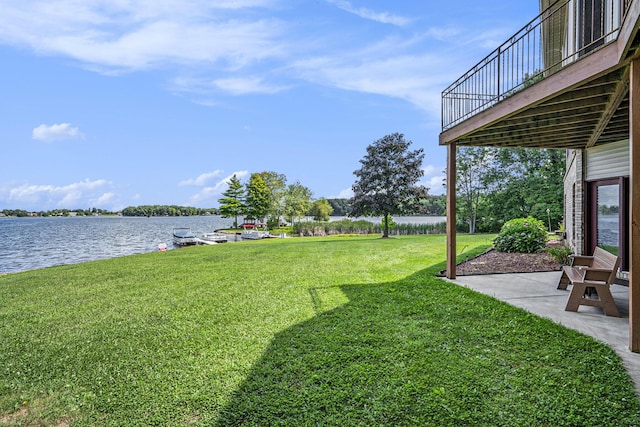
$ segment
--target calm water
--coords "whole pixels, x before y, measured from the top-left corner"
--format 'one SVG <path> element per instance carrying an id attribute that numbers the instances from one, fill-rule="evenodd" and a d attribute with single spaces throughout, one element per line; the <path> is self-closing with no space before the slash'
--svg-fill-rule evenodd
<path id="1" fill-rule="evenodd" d="M 148 252 L 156 251 L 160 243 L 166 243 L 168 248 L 172 248 L 172 232 L 174 227 L 190 227 L 195 234 L 200 234 L 231 226 L 233 219 L 210 216 L 196 217 L 82 217 L 20 218 L 0 218 L 0 274 L 40 268 L 63 264 L 70 264 Z"/>
<path id="2" fill-rule="evenodd" d="M 70 264 L 155 251 L 161 243 L 166 243 L 168 248 L 172 249 L 172 232 L 174 227 L 189 227 L 197 235 L 232 226 L 233 218 L 223 218 L 216 216 L 196 217 L 78 217 L 24 218 L 0 218 L 0 274 L 35 269 L 64 264 Z M 446 221 L 444 217 L 393 217 L 397 223 L 411 223 L 420 224 Z M 376 223 L 380 223 L 380 218 L 362 218 Z M 337 220 L 342 218 L 334 217 L 331 220 Z"/>

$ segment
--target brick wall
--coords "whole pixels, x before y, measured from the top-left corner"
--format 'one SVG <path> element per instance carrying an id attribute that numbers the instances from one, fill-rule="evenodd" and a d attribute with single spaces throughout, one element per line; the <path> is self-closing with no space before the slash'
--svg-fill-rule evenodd
<path id="1" fill-rule="evenodd" d="M 583 154 L 583 150 L 567 150 L 567 168 L 564 181 L 564 219 L 566 235 L 566 242 L 572 249 L 574 254 L 583 255 L 584 229 L 584 205 Z"/>

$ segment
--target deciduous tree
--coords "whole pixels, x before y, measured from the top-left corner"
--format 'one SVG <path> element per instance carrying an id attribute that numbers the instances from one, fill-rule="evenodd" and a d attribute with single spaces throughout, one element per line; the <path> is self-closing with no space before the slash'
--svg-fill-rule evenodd
<path id="1" fill-rule="evenodd" d="M 551 223 L 551 227 L 557 227 L 562 220 L 563 214 L 564 178 L 566 158 L 564 150 L 516 148 L 512 149 L 500 149 L 497 158 L 498 165 L 497 169 L 506 172 L 496 191 L 491 194 L 490 200 L 494 209 L 493 217 L 500 218 L 502 223 L 514 218 L 532 216 L 542 221 L 546 224 Z"/>
<path id="2" fill-rule="evenodd" d="M 426 197 L 428 189 L 418 183 L 424 172 L 422 168 L 422 162 L 424 155 L 423 148 L 412 151 L 408 150 L 413 141 L 404 140 L 404 134 L 395 133 L 383 137 L 367 147 L 367 154 L 360 161 L 362 167 L 353 173 L 358 178 L 352 187 L 354 195 L 350 200 L 352 208 L 351 216 L 373 215 L 381 216 L 385 219 L 384 224 L 383 238 L 387 238 L 389 234 L 388 216 L 416 212 L 420 204 L 420 200 Z"/>
<path id="3" fill-rule="evenodd" d="M 293 224 L 295 220 L 305 216 L 309 210 L 311 206 L 312 191 L 308 188 L 300 184 L 300 182 L 296 182 L 288 186 L 284 194 L 284 200 L 283 213 L 285 218 L 292 224 Z"/>
<path id="4" fill-rule="evenodd" d="M 505 222 L 515 218 L 532 216 L 555 227 L 562 221 L 563 209 L 563 180 L 565 168 L 565 155 L 563 150 L 472 147 L 461 147 L 458 152 L 457 161 L 457 194 L 459 201 L 458 219 L 468 224 L 470 233 L 478 231 L 498 231 Z"/>
<path id="5" fill-rule="evenodd" d="M 332 212 L 333 212 L 333 208 L 327 199 L 323 198 L 316 200 L 313 204 L 311 208 L 310 213 L 316 221 L 328 221 Z"/>
<path id="6" fill-rule="evenodd" d="M 271 194 L 266 182 L 260 173 L 255 173 L 250 176 L 249 181 L 246 185 L 246 195 L 247 215 L 251 216 L 257 219 L 263 220 L 268 215 L 271 204 Z"/>
<path id="7" fill-rule="evenodd" d="M 497 149 L 489 147 L 461 147 L 458 151 L 457 157 L 456 174 L 456 185 L 457 197 L 461 202 L 459 205 L 459 214 L 469 226 L 469 233 L 474 235 L 476 228 L 476 223 L 481 202 L 491 190 L 495 181 L 495 177 L 492 172 Z"/>
<path id="8" fill-rule="evenodd" d="M 268 190 L 266 194 L 268 207 L 265 216 L 269 217 L 270 221 L 277 224 L 283 214 L 284 200 L 287 179 L 285 175 L 270 171 L 264 171 L 259 173 L 265 184 Z"/>

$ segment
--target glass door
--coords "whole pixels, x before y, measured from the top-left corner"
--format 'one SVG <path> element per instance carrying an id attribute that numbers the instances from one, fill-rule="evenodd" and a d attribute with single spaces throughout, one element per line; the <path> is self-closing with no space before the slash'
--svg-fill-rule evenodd
<path id="1" fill-rule="evenodd" d="M 590 182 L 587 203 L 588 220 L 587 239 L 587 254 L 593 253 L 596 245 L 620 257 L 622 270 L 628 271 L 628 201 L 628 177 Z"/>
<path id="2" fill-rule="evenodd" d="M 596 189 L 597 210 L 596 235 L 596 245 L 616 255 L 620 253 L 620 205 L 619 201 L 620 189 L 619 183 L 609 185 L 599 185 Z"/>

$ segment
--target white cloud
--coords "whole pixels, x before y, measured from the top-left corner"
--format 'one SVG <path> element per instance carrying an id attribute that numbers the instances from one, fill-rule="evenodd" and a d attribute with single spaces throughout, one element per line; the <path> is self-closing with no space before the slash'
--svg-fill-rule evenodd
<path id="1" fill-rule="evenodd" d="M 197 204 L 207 202 L 212 204 L 217 201 L 217 200 L 228 187 L 231 178 L 235 174 L 238 179 L 241 179 L 249 175 L 249 171 L 243 170 L 245 171 L 237 171 L 219 180 L 213 186 L 205 186 L 197 193 L 190 197 L 190 203 Z M 210 176 L 205 180 L 200 181 L 202 182 L 207 182 L 214 177 Z M 203 176 L 209 174 L 202 174 L 199 178 Z M 215 171 L 220 173 L 223 171 Z"/>
<path id="2" fill-rule="evenodd" d="M 180 77 L 173 80 L 173 89 L 178 92 L 187 92 L 203 94 L 209 94 L 215 91 L 220 92 L 224 92 L 233 95 L 262 94 L 275 94 L 290 88 L 292 86 L 277 85 L 267 82 L 263 77 L 236 77 L 222 78 L 213 80 L 197 79 L 192 79 Z"/>
<path id="3" fill-rule="evenodd" d="M 106 192 L 97 198 L 93 204 L 97 207 L 100 207 L 105 206 L 113 202 L 117 197 L 116 193 L 110 192 Z"/>
<path id="4" fill-rule="evenodd" d="M 459 29 L 450 27 L 444 28 L 437 28 L 435 27 L 427 30 L 427 34 L 428 36 L 437 40 L 447 41 L 460 34 L 464 32 Z"/>
<path id="5" fill-rule="evenodd" d="M 436 169 L 434 165 L 429 164 L 423 168 L 424 176 L 428 176 L 433 174 Z"/>
<path id="6" fill-rule="evenodd" d="M 409 23 L 410 19 L 384 12 L 376 12 L 363 7 L 359 8 L 352 5 L 349 1 L 343 0 L 326 0 L 330 3 L 345 11 L 356 15 L 364 19 L 370 20 L 386 24 L 390 24 L 398 26 L 403 26 Z"/>
<path id="7" fill-rule="evenodd" d="M 446 176 L 443 171 L 445 167 L 437 167 L 433 165 L 429 164 L 423 168 L 424 174 L 422 181 L 423 185 L 429 188 L 429 195 L 440 195 L 445 193 L 445 189 L 444 184 Z"/>
<path id="8" fill-rule="evenodd" d="M 200 204 L 208 201 L 212 203 L 217 202 L 217 199 L 221 196 L 222 192 L 220 185 L 213 187 L 206 187 L 190 197 L 189 202 L 191 204 L 199 205 Z"/>
<path id="9" fill-rule="evenodd" d="M 440 114 L 440 97 L 442 88 L 459 76 L 458 62 L 452 63 L 446 58 L 459 58 L 451 53 L 444 55 L 426 41 L 446 40 L 438 45 L 452 46 L 457 29 L 445 28 L 421 29 L 417 32 L 393 28 L 394 38 L 383 32 L 376 39 L 348 37 L 338 29 L 318 37 L 312 32 L 299 33 L 301 26 L 296 23 L 279 0 L 224 0 L 213 2 L 190 0 L 161 0 L 152 2 L 99 0 L 88 2 L 73 0 L 34 0 L 27 2 L 4 2 L 0 20 L 0 43 L 29 48 L 38 53 L 73 58 L 87 68 L 109 74 L 161 68 L 175 71 L 170 89 L 180 93 L 198 94 L 197 104 L 220 105 L 221 100 L 207 98 L 217 95 L 275 94 L 296 86 L 301 81 L 346 90 L 404 99 L 438 118 Z M 355 0 L 325 0 L 339 8 L 368 20 L 399 26 L 408 26 L 413 22 L 407 18 L 354 5 Z"/>
<path id="10" fill-rule="evenodd" d="M 445 175 L 440 175 L 442 176 L 437 176 L 431 177 L 428 181 L 426 185 L 429 189 L 429 195 L 441 195 L 445 193 L 446 189 L 444 185 L 445 179 Z"/>
<path id="11" fill-rule="evenodd" d="M 405 100 L 421 109 L 429 112 L 435 117 L 440 115 L 440 103 L 442 87 L 452 80 L 448 70 L 451 68 L 440 55 L 429 53 L 409 53 L 418 40 L 410 41 L 390 38 L 366 47 L 358 51 L 337 53 L 332 56 L 316 57 L 295 61 L 292 66 L 301 79 L 317 84 L 353 91 L 388 96 Z"/>
<path id="12" fill-rule="evenodd" d="M 278 40 L 282 33 L 282 23 L 274 19 L 257 17 L 240 12 L 243 8 L 270 7 L 270 0 L 206 2 L 169 0 L 154 2 L 107 1 L 81 2 L 70 0 L 42 0 L 3 4 L 3 12 L 0 16 L 0 42 L 28 47 L 42 54 L 66 55 L 105 73 L 137 70 L 169 64 L 216 63 L 231 69 L 241 67 L 248 63 L 285 55 L 286 51 Z"/>
<path id="13" fill-rule="evenodd" d="M 42 124 L 32 130 L 32 138 L 35 140 L 49 141 L 71 139 L 81 138 L 82 135 L 77 127 L 73 127 L 68 123 L 59 123 L 61 124 L 48 125 Z"/>
<path id="14" fill-rule="evenodd" d="M 189 179 L 181 181 L 178 185 L 181 186 L 197 186 L 201 187 L 206 185 L 210 181 L 220 176 L 224 172 L 220 169 L 210 172 L 204 173 L 193 179 Z"/>
<path id="15" fill-rule="evenodd" d="M 287 89 L 289 87 L 281 86 L 277 86 L 265 83 L 264 79 L 255 77 L 253 78 L 235 78 L 219 79 L 214 82 L 215 86 L 224 91 L 237 95 L 242 95 L 252 93 L 274 94 Z"/>
<path id="16" fill-rule="evenodd" d="M 236 171 L 227 176 L 224 180 L 225 184 L 229 184 L 230 180 L 233 176 L 234 175 L 236 175 L 237 178 L 241 180 L 244 178 L 249 176 L 249 171 L 245 170 L 240 170 L 242 171 Z"/>
<path id="17" fill-rule="evenodd" d="M 340 192 L 336 198 L 344 198 L 348 199 L 353 197 L 353 192 L 352 188 L 348 188 L 341 191 Z"/>
<path id="18" fill-rule="evenodd" d="M 104 189 L 111 187 L 112 183 L 104 179 L 92 180 L 86 179 L 86 180 L 62 186 L 24 184 L 16 186 L 3 188 L 0 194 L 0 202 L 3 201 L 8 204 L 28 207 L 31 206 L 41 206 L 72 209 L 85 207 L 89 206 L 91 200 L 100 200 L 101 195 L 104 195 Z"/>

